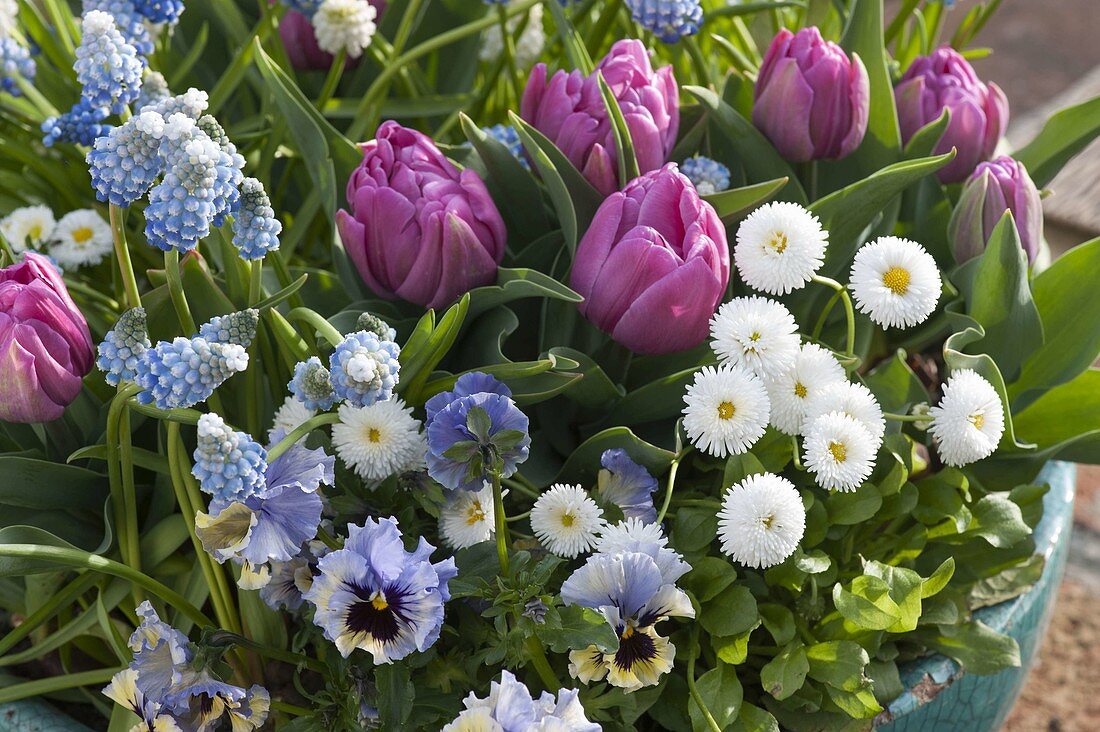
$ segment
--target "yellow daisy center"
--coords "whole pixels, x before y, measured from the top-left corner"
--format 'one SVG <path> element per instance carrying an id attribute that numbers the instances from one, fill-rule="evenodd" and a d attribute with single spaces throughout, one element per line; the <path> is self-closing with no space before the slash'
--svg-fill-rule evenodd
<path id="1" fill-rule="evenodd" d="M 983 413 L 976 413 L 968 417 L 968 420 L 975 428 L 980 430 L 984 425 L 985 418 Z"/>
<path id="2" fill-rule="evenodd" d="M 845 462 L 847 455 L 847 447 L 842 443 L 833 441 L 835 442 L 829 442 L 828 449 L 833 457 L 837 462 Z"/>
<path id="3" fill-rule="evenodd" d="M 43 231 L 43 228 L 41 224 L 36 224 L 29 228 L 28 233 L 28 238 L 33 241 L 37 241 L 41 239 Z"/>
<path id="4" fill-rule="evenodd" d="M 567 512 L 561 516 L 561 523 L 563 527 L 570 527 L 575 523 L 575 518 L 572 514 Z"/>
<path id="5" fill-rule="evenodd" d="M 75 243 L 80 244 L 85 244 L 92 238 L 94 233 L 90 227 L 81 227 L 74 230 L 71 235 Z"/>
<path id="6" fill-rule="evenodd" d="M 472 526 L 484 520 L 485 518 L 485 513 L 480 501 L 475 500 L 468 510 L 468 515 L 466 521 L 467 524 Z"/>
<path id="7" fill-rule="evenodd" d="M 761 519 L 761 523 L 764 529 L 771 529 L 775 521 L 775 517 L 774 514 L 769 514 Z"/>
<path id="8" fill-rule="evenodd" d="M 781 232 L 774 232 L 771 237 L 766 243 L 766 247 L 771 249 L 777 254 L 782 254 L 788 246 L 789 242 L 785 233 Z"/>
<path id="9" fill-rule="evenodd" d="M 735 415 L 736 409 L 732 403 L 728 401 L 723 401 L 717 408 L 718 417 L 722 420 L 729 420 Z"/>
<path id="10" fill-rule="evenodd" d="M 794 392 L 795 396 L 801 399 L 806 399 L 808 392 L 806 386 L 799 382 L 794 385 Z"/>
<path id="11" fill-rule="evenodd" d="M 910 272 L 902 267 L 894 266 L 887 270 L 883 275 L 883 283 L 890 291 L 899 296 L 904 295 L 908 292 L 911 279 Z"/>
<path id="12" fill-rule="evenodd" d="M 373 427 L 368 430 L 368 440 L 372 443 L 380 443 L 382 435 L 379 429 Z"/>

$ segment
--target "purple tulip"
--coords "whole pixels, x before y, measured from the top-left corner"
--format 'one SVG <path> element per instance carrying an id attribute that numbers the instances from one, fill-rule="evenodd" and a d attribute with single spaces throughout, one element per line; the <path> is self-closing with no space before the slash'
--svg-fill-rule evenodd
<path id="1" fill-rule="evenodd" d="M 894 90 L 903 142 L 907 143 L 920 128 L 937 119 L 945 108 L 950 111 L 950 123 L 934 150 L 934 154 L 942 154 L 956 148 L 956 157 L 936 174 L 943 183 L 959 182 L 967 178 L 979 163 L 990 158 L 1008 123 L 1008 103 L 1002 91 L 993 83 L 986 84 L 979 79 L 971 65 L 951 47 L 943 46 L 929 56 L 916 58 Z"/>
<path id="2" fill-rule="evenodd" d="M 80 392 L 83 378 L 93 366 L 93 345 L 86 321 L 70 297 L 58 271 L 44 256 L 29 251 L 22 263 L 0 269 L 0 408 L 0 421 L 21 423 L 46 422 L 58 419 Z"/>
<path id="3" fill-rule="evenodd" d="M 948 231 L 953 244 L 956 260 L 961 263 L 979 255 L 983 252 L 993 230 L 1006 211 L 1011 211 L 1018 231 L 1021 244 L 1030 262 L 1034 262 L 1039 250 L 1042 235 L 1043 215 L 1040 194 L 1023 164 L 1007 155 L 991 161 L 980 163 L 965 184 L 958 204 L 953 212 Z"/>
<path id="4" fill-rule="evenodd" d="M 677 352 L 698 345 L 707 337 L 709 321 L 722 297 L 729 279 L 729 250 L 724 227 L 713 207 L 702 199 L 688 179 L 679 172 L 673 163 L 632 180 L 622 191 L 613 193 L 602 203 L 578 247 L 571 277 L 571 287 L 586 299 L 578 306 L 583 316 L 627 348 L 644 355 Z"/>
<path id="5" fill-rule="evenodd" d="M 794 34 L 783 28 L 773 40 L 763 60 L 754 90 L 753 122 L 768 138 L 784 158 L 792 162 L 843 158 L 855 150 L 863 140 L 868 124 L 870 95 L 868 75 L 863 63 L 856 54 L 849 58 L 837 44 L 823 40 L 817 27 L 807 27 Z"/>
<path id="6" fill-rule="evenodd" d="M 494 282 L 505 249 L 506 232 L 503 220 L 479 175 L 471 169 L 459 171 L 426 135 L 388 120 L 380 126 L 375 139 L 361 145 L 364 158 L 347 183 L 347 196 L 350 211 L 337 212 L 337 224 L 343 244 L 366 284 L 378 295 L 388 299 L 399 298 L 426 307 L 436 308 L 450 304 L 468 290 Z"/>
<path id="7" fill-rule="evenodd" d="M 300 70 L 326 70 L 332 67 L 334 56 L 320 49 L 311 21 L 307 16 L 295 10 L 288 8 L 279 23 L 279 33 L 293 67 Z M 379 19 L 386 5 L 386 0 L 367 0 L 376 10 Z M 350 58 L 346 59 L 345 68 L 355 67 L 360 60 Z"/>
<path id="8" fill-rule="evenodd" d="M 547 81 L 548 70 L 545 64 L 538 64 L 532 69 L 521 103 L 521 117 L 548 137 L 599 192 L 605 196 L 619 189 L 617 174 L 617 153 L 612 126 L 600 91 L 596 72 L 601 73 L 618 101 L 631 135 L 640 172 L 645 173 L 660 168 L 667 160 L 675 143 L 679 126 L 678 88 L 671 65 L 654 71 L 646 48 L 639 40 L 620 40 L 613 45 L 609 54 L 600 61 L 594 73 L 586 78 L 578 71 L 558 71 Z"/>

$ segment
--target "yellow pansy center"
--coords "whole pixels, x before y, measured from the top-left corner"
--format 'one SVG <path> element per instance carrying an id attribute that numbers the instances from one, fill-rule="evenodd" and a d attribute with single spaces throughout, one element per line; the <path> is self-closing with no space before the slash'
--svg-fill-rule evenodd
<path id="1" fill-rule="evenodd" d="M 895 266 L 887 270 L 883 276 L 883 283 L 890 291 L 899 296 L 904 295 L 908 292 L 911 279 L 909 271 L 901 267 Z"/>
<path id="2" fill-rule="evenodd" d="M 371 605 L 375 610 L 380 611 L 387 609 L 389 605 L 383 594 L 380 591 L 375 593 L 371 600 Z"/>
<path id="3" fill-rule="evenodd" d="M 718 417 L 722 420 L 729 420 L 735 415 L 736 409 L 732 403 L 728 401 L 722 401 L 717 408 Z"/>

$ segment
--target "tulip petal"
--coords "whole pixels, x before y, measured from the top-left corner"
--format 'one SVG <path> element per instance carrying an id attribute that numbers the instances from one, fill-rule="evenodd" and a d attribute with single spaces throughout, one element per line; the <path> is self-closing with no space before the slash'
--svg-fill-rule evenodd
<path id="1" fill-rule="evenodd" d="M 776 62 L 771 81 L 760 94 L 753 107 L 753 122 L 768 138 L 784 158 L 793 162 L 806 162 L 813 158 L 814 147 L 810 136 L 808 124 L 814 101 L 813 91 L 804 79 L 796 61 L 790 58 L 785 58 Z"/>
<path id="2" fill-rule="evenodd" d="M 681 351 L 703 342 L 707 337 L 710 319 L 724 290 L 724 286 L 702 260 L 696 259 L 683 265 L 644 292 L 631 306 L 619 321 L 612 334 L 615 340 L 633 351 L 642 354 L 657 354 Z"/>

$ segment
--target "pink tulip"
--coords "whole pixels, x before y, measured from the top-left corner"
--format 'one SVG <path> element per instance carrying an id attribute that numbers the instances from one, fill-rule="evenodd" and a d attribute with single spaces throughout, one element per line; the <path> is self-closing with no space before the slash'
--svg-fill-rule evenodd
<path id="1" fill-rule="evenodd" d="M 521 103 L 521 117 L 548 137 L 599 192 L 606 195 L 618 190 L 620 184 L 617 178 L 617 150 L 611 125 L 595 73 L 587 78 L 578 71 L 558 71 L 549 79 L 546 64 L 538 64 L 532 69 Z M 646 47 L 638 40 L 617 41 L 597 66 L 618 101 L 631 134 L 639 169 L 644 173 L 660 168 L 667 160 L 675 143 L 679 125 L 678 90 L 671 65 L 653 71 Z"/>
<path id="2" fill-rule="evenodd" d="M 390 300 L 396 297 L 426 307 L 436 308 L 448 305 L 470 289 L 493 283 L 505 250 L 506 232 L 503 221 L 481 178 L 472 169 L 458 170 L 426 135 L 388 120 L 379 127 L 376 138 L 362 145 L 363 160 L 347 182 L 348 211 L 342 210 L 337 213 L 337 224 L 344 246 L 366 284 L 377 294 Z"/>
<path id="3" fill-rule="evenodd" d="M 82 389 L 82 377 L 89 372 L 93 363 L 93 346 L 86 321 L 70 297 L 58 272 L 48 259 L 30 251 L 21 263 L 0 269 L 0 420 L 19 423 L 48 422 L 59 418 Z"/>
<path id="4" fill-rule="evenodd" d="M 632 180 L 622 191 L 611 194 L 599 208 L 587 232 L 579 243 L 571 277 L 571 287 L 586 298 L 579 306 L 582 315 L 627 348 L 642 354 L 660 354 L 681 351 L 699 344 L 707 337 L 709 323 L 729 281 L 729 250 L 724 227 L 713 207 L 701 199 L 689 180 L 672 163 Z"/>
<path id="5" fill-rule="evenodd" d="M 958 262 L 962 263 L 982 253 L 993 230 L 1006 211 L 1011 211 L 1019 236 L 1020 242 L 1030 262 L 1034 262 L 1039 252 L 1042 236 L 1043 214 L 1040 194 L 1023 164 L 1008 156 L 1003 156 L 991 161 L 980 163 L 965 184 L 958 204 L 949 223 L 948 232 Z"/>

